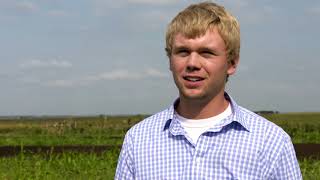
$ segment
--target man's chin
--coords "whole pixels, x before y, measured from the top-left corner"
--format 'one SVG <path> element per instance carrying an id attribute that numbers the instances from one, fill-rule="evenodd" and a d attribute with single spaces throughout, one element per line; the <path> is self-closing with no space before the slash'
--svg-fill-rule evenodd
<path id="1" fill-rule="evenodd" d="M 206 96 L 202 93 L 198 92 L 191 92 L 193 93 L 188 92 L 184 92 L 183 94 L 182 92 L 182 96 L 186 99 L 194 99 L 194 100 L 198 99 L 198 100 L 206 98 L 204 97 Z"/>

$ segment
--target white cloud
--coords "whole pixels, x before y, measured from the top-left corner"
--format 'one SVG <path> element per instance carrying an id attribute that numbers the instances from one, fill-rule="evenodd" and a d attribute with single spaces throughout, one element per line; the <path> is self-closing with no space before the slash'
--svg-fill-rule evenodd
<path id="1" fill-rule="evenodd" d="M 75 79 L 64 79 L 46 80 L 43 78 L 40 80 L 39 78 L 31 77 L 23 77 L 19 79 L 22 82 L 28 84 L 37 84 L 42 86 L 57 87 L 67 87 L 86 86 L 98 81 L 115 81 L 115 80 L 119 81 L 126 80 L 133 81 L 146 79 L 163 78 L 168 78 L 169 74 L 160 71 L 154 68 L 149 67 L 139 72 L 134 72 L 124 69 L 116 69 L 112 71 L 108 72 L 105 72 L 94 75 L 84 77 L 80 77 Z"/>
<path id="2" fill-rule="evenodd" d="M 128 24 L 129 24 L 130 28 L 135 29 L 139 31 L 141 31 L 141 29 L 147 29 L 145 30 L 153 29 L 164 28 L 174 15 L 175 14 L 171 12 L 166 10 L 159 10 L 153 9 L 155 10 L 150 9 L 152 10 L 148 10 L 141 12 L 135 14 L 130 17 L 129 16 L 130 20 Z M 139 22 L 136 21 L 136 19 L 139 19 Z"/>
<path id="3" fill-rule="evenodd" d="M 27 68 L 25 69 L 32 68 L 68 68 L 72 67 L 72 64 L 70 62 L 66 61 L 60 61 L 55 59 L 46 61 L 42 60 L 34 59 L 27 62 L 20 64 L 21 69 L 22 68 Z"/>
<path id="4" fill-rule="evenodd" d="M 320 15 L 320 6 L 314 6 L 314 7 L 307 9 L 306 12 L 310 14 L 316 15 Z"/>
<path id="5" fill-rule="evenodd" d="M 129 70 L 121 69 L 117 69 L 119 70 L 114 70 L 109 72 L 105 72 L 97 75 L 87 77 L 85 80 L 90 81 L 108 80 L 135 80 L 140 79 L 142 78 L 141 74 L 132 72 L 127 71 Z"/>
<path id="6" fill-rule="evenodd" d="M 133 73 L 126 70 L 115 70 L 115 71 L 104 73 L 100 75 L 101 79 L 104 80 L 125 80 L 140 79 L 141 77 L 141 75 L 137 73 Z"/>
<path id="7" fill-rule="evenodd" d="M 17 79 L 24 84 L 34 85 L 39 86 L 56 87 L 72 87 L 81 85 L 85 85 L 83 84 L 81 84 L 80 81 L 68 79 L 63 79 L 49 80 L 41 79 L 37 77 L 31 77 L 33 76 L 28 77 L 27 76 Z"/>
<path id="8" fill-rule="evenodd" d="M 44 84 L 44 85 L 52 87 L 71 87 L 75 85 L 75 82 L 71 80 L 52 80 L 54 81 L 50 81 Z"/>
<path id="9" fill-rule="evenodd" d="M 167 74 L 168 73 L 162 72 L 154 68 L 147 68 L 140 72 L 132 72 L 128 70 L 124 69 L 118 69 L 108 72 L 104 72 L 96 75 L 90 76 L 83 78 L 83 81 L 88 81 L 86 82 L 92 81 L 111 80 L 138 80 L 152 78 L 166 78 L 170 76 Z"/>
<path id="10" fill-rule="evenodd" d="M 146 75 L 150 77 L 161 78 L 165 78 L 169 77 L 169 74 L 164 72 L 162 72 L 156 69 L 152 68 L 147 68 L 146 70 L 145 68 Z"/>
<path id="11" fill-rule="evenodd" d="M 94 82 L 100 81 L 111 80 L 109 81 L 118 80 L 138 80 L 142 78 L 141 74 L 137 73 L 133 73 L 123 69 L 119 69 L 110 72 L 106 72 L 95 75 L 83 77 L 84 78 L 72 79 L 62 79 L 50 80 L 44 81 L 46 80 L 38 81 L 33 81 L 29 79 L 26 79 L 22 82 L 29 83 L 33 83 L 32 84 L 36 83 L 40 85 L 51 87 L 61 87 L 63 88 L 68 87 L 85 86 L 89 85 Z"/>
<path id="12" fill-rule="evenodd" d="M 218 1 L 218 3 L 224 6 L 229 11 L 239 20 L 240 20 L 240 24 L 244 23 L 253 24 L 258 24 L 265 23 L 266 20 L 270 20 L 270 19 L 274 20 L 274 18 L 278 18 L 279 14 L 279 12 L 278 7 L 270 4 L 270 3 L 251 0 L 222 0 Z"/>
<path id="13" fill-rule="evenodd" d="M 0 0 L 0 15 L 9 16 L 23 15 L 36 12 L 37 10 L 38 12 L 38 7 L 35 3 L 28 1 L 9 0 Z"/>
<path id="14" fill-rule="evenodd" d="M 37 5 L 29 1 L 23 1 L 21 2 L 16 2 L 15 7 L 18 11 L 25 12 L 34 12 L 39 9 L 37 8 L 39 7 L 35 6 Z"/>
<path id="15" fill-rule="evenodd" d="M 50 16 L 61 17 L 66 16 L 69 14 L 65 11 L 61 10 L 50 10 L 50 12 L 49 10 L 47 14 Z"/>

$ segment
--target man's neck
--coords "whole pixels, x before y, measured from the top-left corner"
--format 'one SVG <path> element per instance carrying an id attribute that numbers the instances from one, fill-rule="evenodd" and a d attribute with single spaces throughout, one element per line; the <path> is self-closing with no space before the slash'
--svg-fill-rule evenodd
<path id="1" fill-rule="evenodd" d="M 176 110 L 182 116 L 189 119 L 203 119 L 215 116 L 223 112 L 228 106 L 229 102 L 225 99 L 224 95 L 224 91 L 216 96 L 210 99 L 193 99 L 182 97 L 180 95 L 180 100 Z"/>

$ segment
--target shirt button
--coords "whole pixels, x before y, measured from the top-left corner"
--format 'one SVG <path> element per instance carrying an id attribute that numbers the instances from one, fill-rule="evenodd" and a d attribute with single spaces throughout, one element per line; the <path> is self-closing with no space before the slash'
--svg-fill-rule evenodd
<path id="1" fill-rule="evenodd" d="M 200 158 L 196 158 L 196 164 L 199 165 L 200 163 Z"/>
<path id="2" fill-rule="evenodd" d="M 201 159 L 200 158 L 196 158 L 196 170 L 199 171 L 200 171 L 200 161 Z"/>

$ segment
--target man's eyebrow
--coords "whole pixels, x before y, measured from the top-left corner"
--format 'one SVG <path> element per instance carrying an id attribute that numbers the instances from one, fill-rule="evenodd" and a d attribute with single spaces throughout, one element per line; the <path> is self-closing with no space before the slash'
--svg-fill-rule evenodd
<path id="1" fill-rule="evenodd" d="M 215 52 L 216 50 L 214 48 L 202 47 L 197 50 L 202 51 L 206 51 Z"/>
<path id="2" fill-rule="evenodd" d="M 181 46 L 175 46 L 174 45 L 173 50 L 177 51 L 178 50 L 188 50 L 189 48 L 183 45 Z"/>

